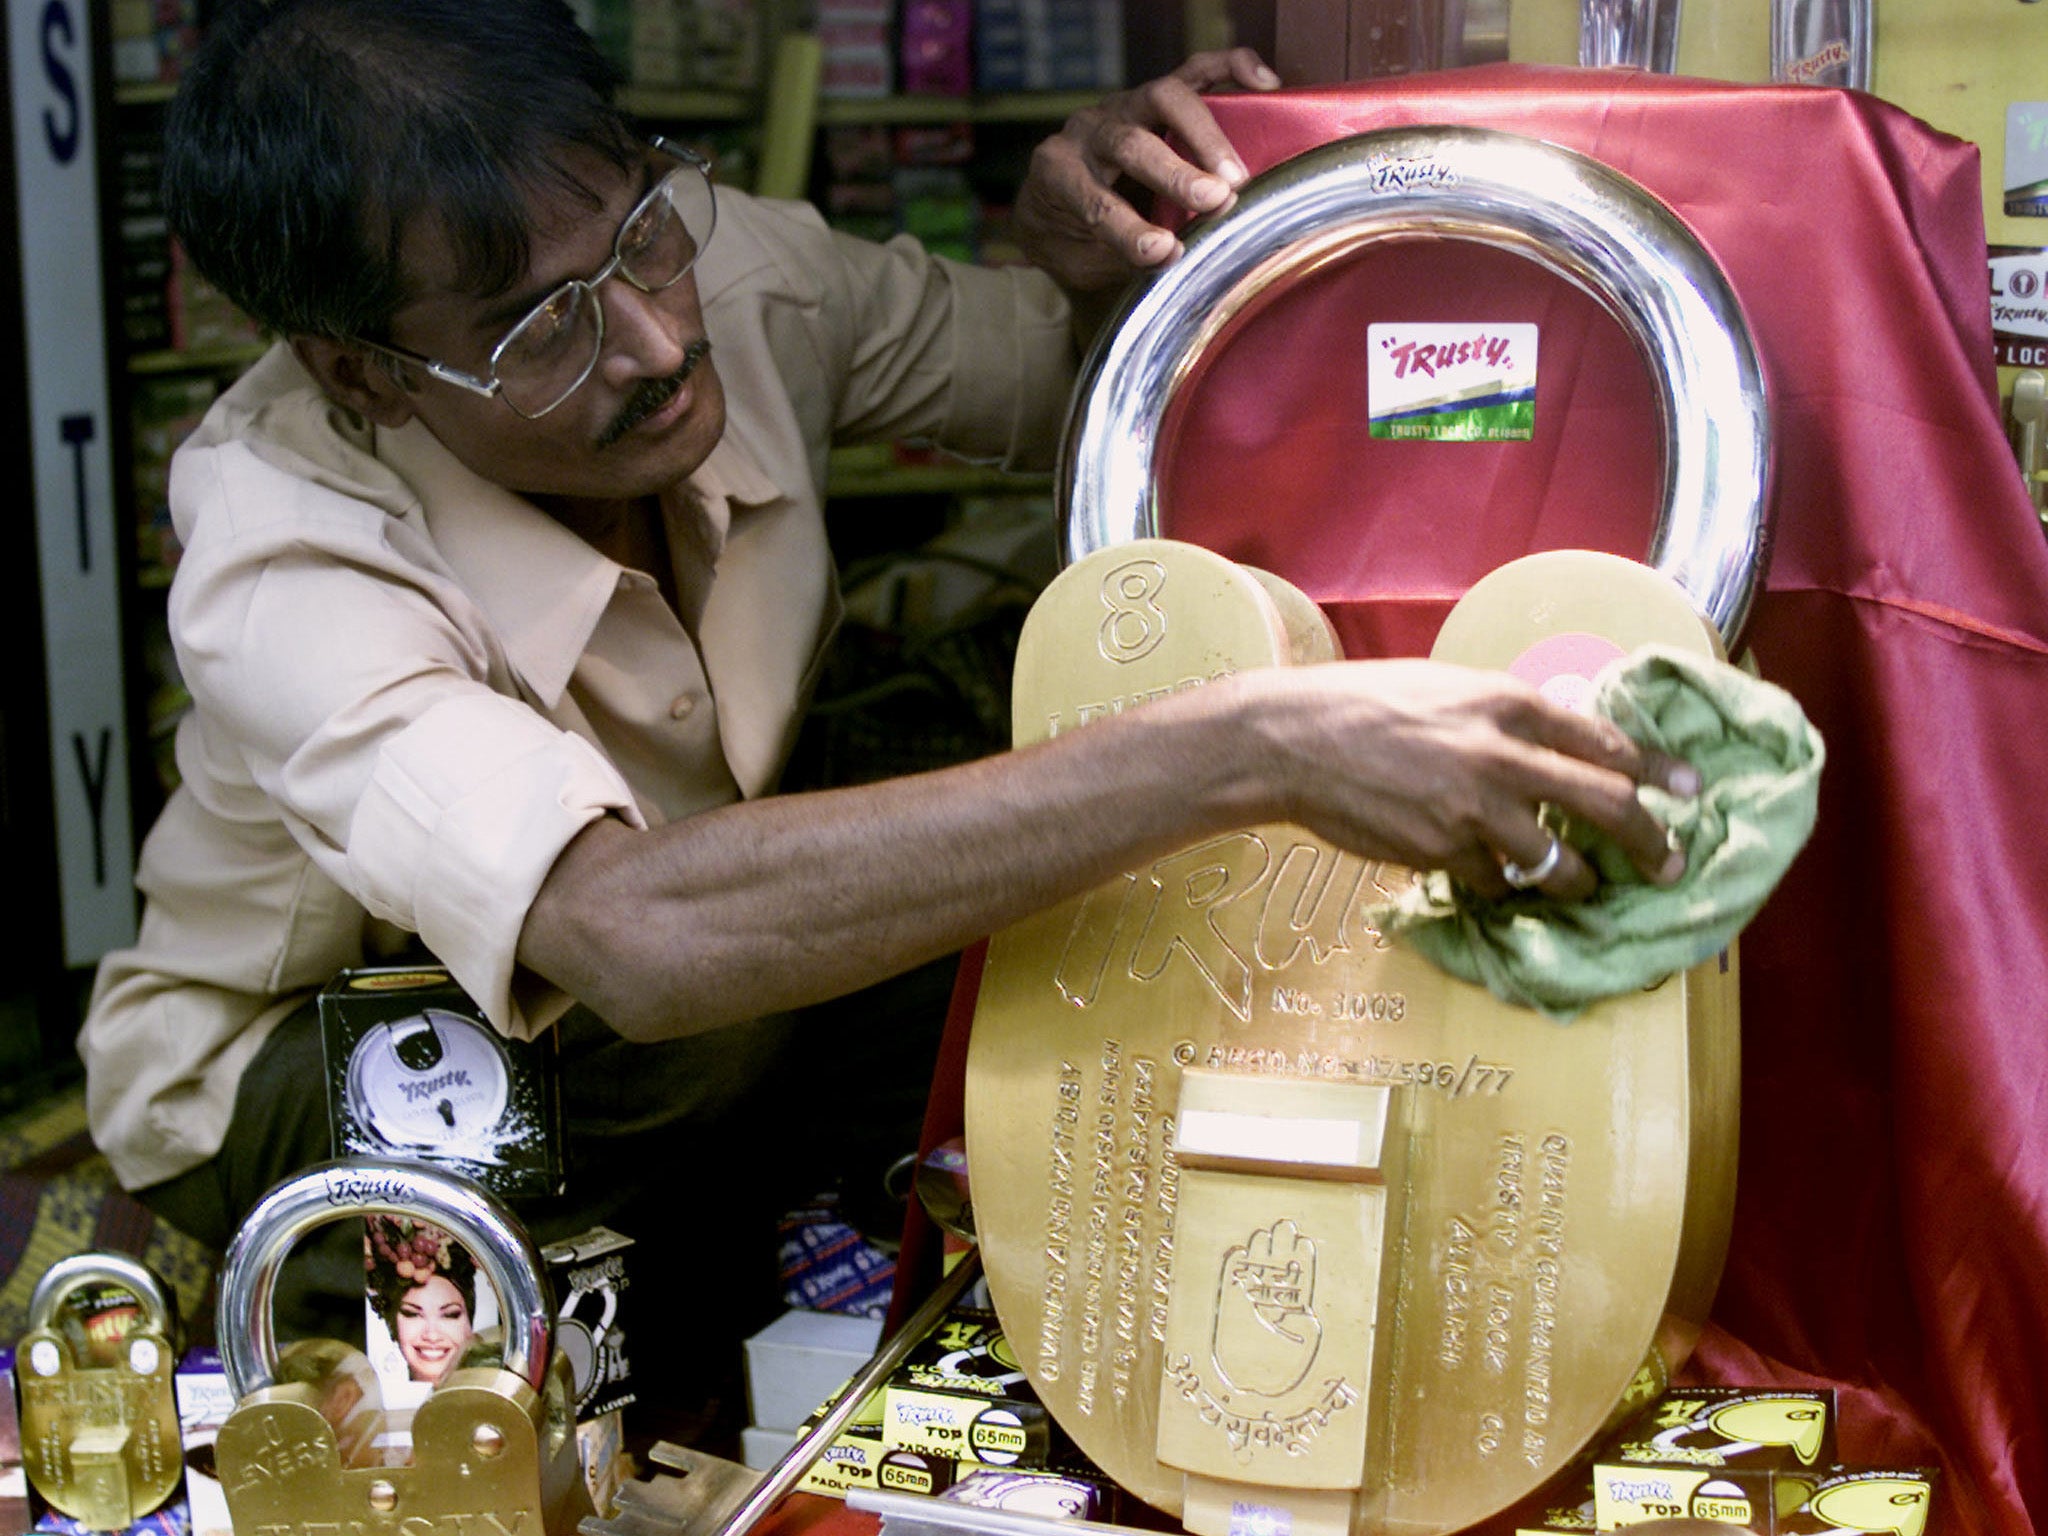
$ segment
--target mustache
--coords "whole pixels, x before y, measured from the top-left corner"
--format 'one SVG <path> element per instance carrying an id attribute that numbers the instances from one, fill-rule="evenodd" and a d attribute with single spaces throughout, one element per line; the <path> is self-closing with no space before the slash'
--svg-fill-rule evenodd
<path id="1" fill-rule="evenodd" d="M 599 436 L 597 446 L 601 449 L 614 445 L 635 427 L 668 404 L 686 381 L 712 350 L 709 340 L 701 338 L 687 346 L 681 366 L 669 376 L 642 381 L 628 398 L 625 404 Z"/>

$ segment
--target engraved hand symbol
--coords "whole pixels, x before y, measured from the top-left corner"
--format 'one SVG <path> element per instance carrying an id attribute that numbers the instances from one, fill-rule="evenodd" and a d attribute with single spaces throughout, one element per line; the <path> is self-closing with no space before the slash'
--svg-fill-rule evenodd
<path id="1" fill-rule="evenodd" d="M 1322 1341 L 1322 1325 L 1312 1310 L 1315 1290 L 1315 1245 L 1300 1234 L 1293 1220 L 1284 1219 L 1253 1233 L 1245 1244 L 1229 1249 L 1222 1260 L 1212 1350 L 1214 1366 L 1233 1391 L 1275 1397 L 1295 1389 L 1306 1376 Z"/>

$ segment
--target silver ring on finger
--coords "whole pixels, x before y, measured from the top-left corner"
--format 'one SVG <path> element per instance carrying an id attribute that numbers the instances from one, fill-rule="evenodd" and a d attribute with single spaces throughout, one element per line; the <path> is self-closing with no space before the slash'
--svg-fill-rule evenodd
<path id="1" fill-rule="evenodd" d="M 1501 867 L 1502 876 L 1508 885 L 1517 890 L 1525 890 L 1539 885 L 1557 871 L 1562 857 L 1562 843 L 1554 834 L 1549 837 L 1548 846 L 1542 858 L 1532 865 L 1525 866 L 1513 860 L 1503 860 Z"/>

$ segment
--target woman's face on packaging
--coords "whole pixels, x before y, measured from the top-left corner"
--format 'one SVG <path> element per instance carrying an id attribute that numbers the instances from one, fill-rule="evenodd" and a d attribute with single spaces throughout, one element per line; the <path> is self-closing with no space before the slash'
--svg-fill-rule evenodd
<path id="1" fill-rule="evenodd" d="M 469 1310 L 458 1288 L 444 1276 L 437 1274 L 410 1289 L 399 1303 L 392 1328 L 412 1379 L 438 1383 L 460 1356 L 473 1330 Z"/>

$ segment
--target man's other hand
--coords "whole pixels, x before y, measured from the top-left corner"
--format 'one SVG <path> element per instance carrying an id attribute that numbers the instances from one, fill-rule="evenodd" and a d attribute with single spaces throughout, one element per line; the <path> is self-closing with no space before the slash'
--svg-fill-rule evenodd
<path id="1" fill-rule="evenodd" d="M 1280 79 L 1250 48 L 1197 53 L 1171 73 L 1075 113 L 1056 135 L 1039 144 L 1015 203 L 1014 228 L 1028 257 L 1074 295 L 1100 294 L 1177 257 L 1182 245 L 1170 230 L 1150 221 L 1130 199 L 1149 192 L 1199 215 L 1227 207 L 1247 175 L 1202 98 L 1203 92 L 1232 87 L 1260 90 L 1277 89 Z M 1169 135 L 1186 148 L 1186 156 L 1167 142 Z"/>

